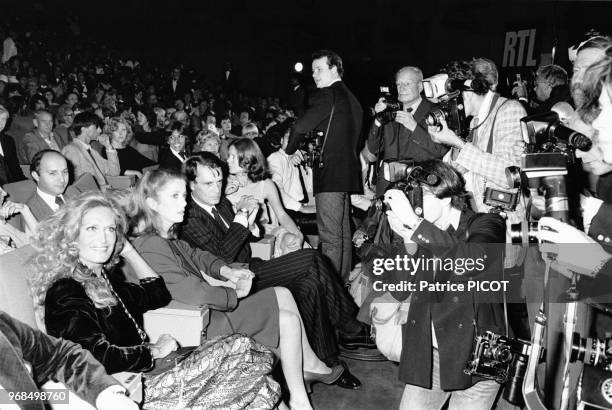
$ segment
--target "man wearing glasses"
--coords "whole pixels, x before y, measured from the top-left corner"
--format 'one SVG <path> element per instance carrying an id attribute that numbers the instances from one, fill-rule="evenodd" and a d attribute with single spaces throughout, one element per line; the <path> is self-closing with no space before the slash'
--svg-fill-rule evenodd
<path id="1" fill-rule="evenodd" d="M 429 134 L 425 121 L 426 116 L 435 106 L 421 97 L 423 76 L 422 72 L 418 67 L 407 66 L 398 70 L 395 76 L 399 102 L 403 103 L 403 110 L 395 113 L 395 119 L 384 124 L 378 119 L 374 120 L 369 133 L 367 142 L 362 154 L 365 160 L 369 162 L 384 160 L 412 160 L 420 162 L 425 160 L 442 158 L 448 150 L 446 146 L 433 142 Z M 376 183 L 376 196 L 382 195 L 389 184 L 384 178 L 382 170 L 379 171 Z M 387 109 L 387 102 L 382 96 L 375 105 L 374 110 L 377 114 Z"/>

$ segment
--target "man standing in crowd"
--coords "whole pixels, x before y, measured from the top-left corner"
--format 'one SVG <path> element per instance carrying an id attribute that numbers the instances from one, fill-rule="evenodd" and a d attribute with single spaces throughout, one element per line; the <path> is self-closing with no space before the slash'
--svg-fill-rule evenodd
<path id="1" fill-rule="evenodd" d="M 375 119 L 369 133 L 366 145 L 362 153 L 365 159 L 369 162 L 392 159 L 397 160 L 412 160 L 420 162 L 430 159 L 441 159 L 448 150 L 448 147 L 434 142 L 428 132 L 425 120 L 426 116 L 434 107 L 432 103 L 420 96 L 423 89 L 423 74 L 419 68 L 407 66 L 400 69 L 395 76 L 399 102 L 403 103 L 403 110 L 396 112 L 394 120 L 383 124 L 379 118 Z M 378 172 L 378 177 L 376 183 L 376 195 L 381 196 L 390 182 L 384 180 L 383 172 Z M 386 100 L 381 97 L 374 108 L 377 115 L 387 108 Z"/>
<path id="2" fill-rule="evenodd" d="M 494 62 L 485 58 L 476 58 L 469 62 L 454 62 L 446 69 L 450 79 L 463 80 L 470 83 L 462 92 L 466 116 L 472 116 L 471 128 L 473 137 L 471 142 L 464 141 L 445 125 L 440 132 L 431 131 L 432 139 L 437 142 L 448 145 L 452 148 L 450 163 L 462 173 L 466 181 L 466 188 L 472 197 L 472 209 L 478 212 L 489 212 L 491 208 L 484 201 L 486 188 L 506 191 L 510 190 L 505 171 L 508 166 L 520 166 L 520 153 L 512 147 L 524 145 L 521 130 L 520 119 L 527 115 L 521 103 L 501 97 L 495 92 L 498 82 L 498 71 Z M 507 213 L 509 223 L 517 223 L 523 221 L 525 214 L 525 209 L 522 201 L 518 201 L 515 211 Z"/>
<path id="3" fill-rule="evenodd" d="M 54 127 L 52 114 L 46 110 L 39 110 L 34 115 L 33 124 L 34 122 L 35 129 L 24 136 L 20 144 L 19 144 L 22 148 L 20 151 L 20 164 L 30 164 L 34 155 L 38 152 L 44 149 L 51 149 L 59 151 L 64 147 L 59 139 L 53 134 L 53 127 Z"/>
<path id="4" fill-rule="evenodd" d="M 550 111 L 553 106 L 559 102 L 571 102 L 571 99 L 567 73 L 563 68 L 557 65 L 546 65 L 538 69 L 535 81 L 534 91 L 539 104 L 536 109 L 536 112 L 545 112 Z"/>
<path id="5" fill-rule="evenodd" d="M 348 279 L 351 268 L 352 248 L 350 226 L 350 194 L 363 192 L 357 148 L 361 129 L 363 111 L 359 102 L 341 79 L 344 72 L 342 58 L 333 51 L 321 50 L 313 54 L 312 68 L 314 81 L 319 91 L 313 97 L 312 104 L 295 123 L 286 152 L 290 155 L 295 153 L 308 132 L 319 131 L 324 133 L 321 149 L 321 157 L 314 167 L 313 186 L 317 211 L 317 221 L 319 236 L 323 253 L 329 258 L 343 281 Z"/>
<path id="6" fill-rule="evenodd" d="M 58 151 L 49 149 L 40 151 L 33 156 L 30 168 L 31 175 L 37 186 L 36 190 L 33 194 L 26 202 L 37 221 L 42 221 L 55 212 L 66 200 L 64 194 L 68 185 L 69 179 L 68 167 L 66 158 Z"/>

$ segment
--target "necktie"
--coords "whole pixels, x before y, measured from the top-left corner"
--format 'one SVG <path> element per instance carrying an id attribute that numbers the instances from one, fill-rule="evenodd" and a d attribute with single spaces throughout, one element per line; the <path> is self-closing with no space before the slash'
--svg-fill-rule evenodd
<path id="1" fill-rule="evenodd" d="M 55 197 L 55 204 L 56 204 L 61 207 L 65 202 L 61 196 L 59 195 Z"/>
<path id="2" fill-rule="evenodd" d="M 225 232 L 227 229 L 225 223 L 219 213 L 216 207 L 212 207 L 212 214 L 215 220 L 223 229 Z"/>
<path id="3" fill-rule="evenodd" d="M 309 199 L 304 179 L 302 172 L 302 169 L 300 165 L 297 165 L 300 183 L 302 189 L 303 195 L 303 199 L 298 202 L 305 204 L 309 203 Z"/>
<path id="4" fill-rule="evenodd" d="M 180 150 L 179 155 L 184 162 L 186 157 L 186 153 L 185 151 L 181 151 Z"/>

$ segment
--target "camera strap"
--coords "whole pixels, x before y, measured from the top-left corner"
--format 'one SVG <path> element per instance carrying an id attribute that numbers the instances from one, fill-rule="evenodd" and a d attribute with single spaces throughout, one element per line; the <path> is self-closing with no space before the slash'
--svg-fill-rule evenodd
<path id="1" fill-rule="evenodd" d="M 321 166 L 324 162 L 324 151 L 332 119 L 334 114 L 335 108 L 335 92 L 332 87 L 332 89 L 333 101 L 329 119 L 328 122 L 321 147 L 320 160 L 320 161 Z"/>

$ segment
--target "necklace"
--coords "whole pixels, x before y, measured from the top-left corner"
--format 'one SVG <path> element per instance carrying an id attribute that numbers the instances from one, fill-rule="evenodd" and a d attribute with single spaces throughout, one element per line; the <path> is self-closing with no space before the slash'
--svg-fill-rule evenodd
<path id="1" fill-rule="evenodd" d="M 134 318 L 128 310 L 123 302 L 119 296 L 115 291 L 112 286 L 106 274 L 104 269 L 101 270 L 101 276 L 107 284 L 108 288 L 113 296 L 114 296 L 121 306 L 123 308 L 124 312 L 132 322 L 136 329 L 138 334 L 142 341 L 142 343 L 146 343 L 147 335 L 144 331 L 138 324 Z M 95 275 L 92 269 L 80 263 L 81 267 L 87 270 L 93 275 Z"/>

